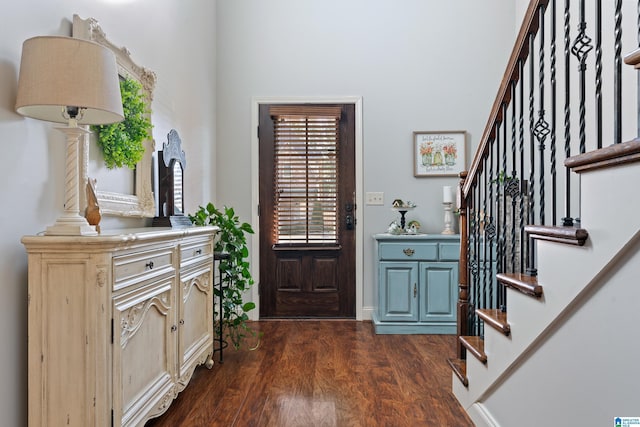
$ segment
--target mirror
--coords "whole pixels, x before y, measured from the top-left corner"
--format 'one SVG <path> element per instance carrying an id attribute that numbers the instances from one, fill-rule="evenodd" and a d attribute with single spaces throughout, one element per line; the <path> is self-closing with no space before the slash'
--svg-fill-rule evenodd
<path id="1" fill-rule="evenodd" d="M 182 194 L 183 194 L 183 169 L 181 163 L 173 159 L 173 190 L 174 198 L 173 202 L 174 211 L 173 215 L 180 215 L 184 213 Z"/>
<path id="2" fill-rule="evenodd" d="M 160 209 L 160 215 L 153 219 L 152 226 L 169 226 L 173 227 L 186 226 L 191 226 L 191 221 L 184 214 L 183 183 L 184 170 L 186 167 L 186 159 L 184 151 L 181 148 L 181 140 L 176 130 L 172 129 L 167 136 L 167 143 L 163 143 L 163 150 L 159 151 L 157 156 L 158 184 L 158 201 Z"/>
<path id="3" fill-rule="evenodd" d="M 152 169 L 155 146 L 153 138 L 144 142 L 145 150 L 143 158 L 137 165 L 130 180 L 132 184 L 132 190 L 125 190 L 121 192 L 97 190 L 98 203 L 102 214 L 135 217 L 153 217 L 155 213 L 155 206 L 152 183 Z M 134 63 L 130 56 L 130 52 L 124 47 L 118 47 L 109 41 L 96 20 L 92 18 L 81 19 L 78 15 L 74 15 L 72 37 L 93 41 L 106 47 L 113 51 L 116 57 L 119 73 L 121 77 L 134 79 L 140 82 L 149 105 L 151 105 L 156 79 L 155 73 Z M 86 184 L 89 176 L 94 177 L 93 172 L 89 170 L 89 139 L 85 138 L 84 142 L 80 145 L 81 159 L 79 167 L 79 181 Z M 86 197 L 82 197 L 80 201 L 81 210 L 86 206 Z M 100 179 L 97 184 L 99 189 L 101 185 Z"/>

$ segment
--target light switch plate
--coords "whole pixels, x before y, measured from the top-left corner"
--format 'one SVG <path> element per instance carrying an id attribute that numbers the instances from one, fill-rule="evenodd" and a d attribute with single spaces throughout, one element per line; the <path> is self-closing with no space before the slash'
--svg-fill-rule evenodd
<path id="1" fill-rule="evenodd" d="M 369 205 L 384 205 L 384 193 L 382 192 L 367 192 L 366 195 L 366 204 Z"/>

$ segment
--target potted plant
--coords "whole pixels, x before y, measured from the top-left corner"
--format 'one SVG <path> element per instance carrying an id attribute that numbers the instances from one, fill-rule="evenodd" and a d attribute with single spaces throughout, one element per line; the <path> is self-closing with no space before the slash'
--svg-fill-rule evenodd
<path id="1" fill-rule="evenodd" d="M 91 126 L 92 131 L 96 133 L 98 146 L 102 149 L 105 165 L 110 169 L 126 166 L 133 170 L 142 158 L 145 150 L 144 141 L 151 137 L 152 124 L 149 115 L 150 111 L 140 82 L 130 78 L 120 79 L 120 87 L 123 105 L 124 121 L 107 125 L 101 125 Z"/>
<path id="2" fill-rule="evenodd" d="M 201 206 L 193 215 L 187 215 L 194 225 L 213 225 L 218 226 L 220 230 L 213 251 L 228 254 L 227 258 L 220 261 L 220 271 L 222 283 L 222 301 L 223 315 L 221 320 L 214 312 L 214 330 L 219 333 L 219 326 L 218 321 L 222 321 L 223 329 L 234 348 L 239 349 L 248 337 L 258 338 L 258 343 L 250 349 L 257 348 L 261 335 L 252 330 L 248 324 L 249 317 L 247 313 L 256 307 L 255 303 L 242 301 L 246 291 L 250 289 L 254 282 L 249 269 L 249 264 L 246 260 L 249 253 L 246 240 L 246 234 L 253 234 L 254 232 L 250 224 L 240 222 L 233 209 L 225 206 L 223 211 L 218 210 L 212 203 L 208 203 L 206 207 Z M 216 288 L 214 292 L 215 297 L 219 297 L 220 290 Z"/>

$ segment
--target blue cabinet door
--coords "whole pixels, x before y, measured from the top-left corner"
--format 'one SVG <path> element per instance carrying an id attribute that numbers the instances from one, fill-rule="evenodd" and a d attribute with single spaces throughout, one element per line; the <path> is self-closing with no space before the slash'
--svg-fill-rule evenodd
<path id="1" fill-rule="evenodd" d="M 414 262 L 379 262 L 379 316 L 381 321 L 418 321 L 418 263 Z"/>
<path id="2" fill-rule="evenodd" d="M 419 290 L 420 300 L 420 321 L 456 322 L 456 304 L 458 281 L 458 262 L 440 262 L 436 263 L 428 262 L 420 262 L 420 286 Z"/>

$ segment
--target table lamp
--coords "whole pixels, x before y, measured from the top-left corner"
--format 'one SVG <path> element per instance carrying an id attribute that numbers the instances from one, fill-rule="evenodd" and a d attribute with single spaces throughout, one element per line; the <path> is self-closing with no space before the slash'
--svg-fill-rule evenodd
<path id="1" fill-rule="evenodd" d="M 79 139 L 89 132 L 78 125 L 97 125 L 114 123 L 124 120 L 117 67 L 114 54 L 107 48 L 91 41 L 59 36 L 42 36 L 28 39 L 23 44 L 16 103 L 16 111 L 23 116 L 58 123 L 66 123 L 67 127 L 56 128 L 66 135 L 65 191 L 64 204 L 64 212 L 53 225 L 47 227 L 45 235 L 96 235 L 96 231 L 79 212 L 78 178 L 79 166 Z"/>

